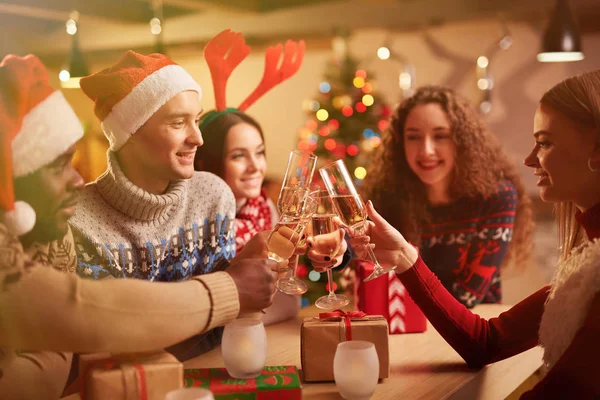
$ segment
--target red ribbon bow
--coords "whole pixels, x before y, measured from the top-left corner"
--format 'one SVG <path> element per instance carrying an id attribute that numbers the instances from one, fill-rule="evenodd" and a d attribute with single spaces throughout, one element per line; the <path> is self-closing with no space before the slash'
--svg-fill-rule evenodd
<path id="1" fill-rule="evenodd" d="M 364 318 L 367 314 L 361 311 L 350 311 L 346 312 L 340 309 L 338 309 L 332 312 L 320 313 L 318 318 L 322 321 L 338 321 L 343 320 L 345 325 L 345 336 L 347 341 L 351 341 L 352 339 L 351 320 L 354 320 Z"/>

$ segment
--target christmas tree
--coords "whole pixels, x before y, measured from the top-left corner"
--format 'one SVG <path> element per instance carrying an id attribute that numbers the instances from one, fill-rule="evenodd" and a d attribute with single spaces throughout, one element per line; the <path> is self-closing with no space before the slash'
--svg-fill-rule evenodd
<path id="1" fill-rule="evenodd" d="M 305 151 L 310 151 L 319 157 L 319 167 L 339 159 L 343 159 L 350 173 L 356 178 L 355 185 L 359 186 L 367 173 L 367 164 L 370 154 L 381 142 L 381 132 L 388 128 L 391 109 L 378 95 L 372 82 L 373 76 L 365 70 L 360 68 L 358 61 L 348 53 L 345 38 L 338 38 L 338 50 L 334 44 L 334 56 L 327 66 L 324 79 L 319 85 L 317 95 L 312 99 L 306 101 L 304 105 L 308 118 L 304 126 L 299 129 L 298 149 Z M 327 294 L 327 274 L 313 271 L 308 258 L 304 256 L 299 259 L 298 277 L 305 279 L 309 291 L 303 295 L 303 305 L 314 304 L 317 298 Z M 346 268 L 340 273 L 333 273 L 335 291 L 351 292 L 354 279 L 352 268 Z M 320 181 L 320 177 L 316 173 L 312 181 Z"/>
<path id="2" fill-rule="evenodd" d="M 391 108 L 383 102 L 374 89 L 371 74 L 358 67 L 358 61 L 348 54 L 341 58 L 335 57 L 328 64 L 324 79 L 319 85 L 317 96 L 305 102 L 305 108 L 309 117 L 299 132 L 298 148 L 305 151 L 311 151 L 318 156 L 320 165 L 339 159 L 343 159 L 350 173 L 356 177 L 356 184 L 359 185 L 366 175 L 366 165 L 369 155 L 381 142 L 381 132 L 388 128 Z"/>

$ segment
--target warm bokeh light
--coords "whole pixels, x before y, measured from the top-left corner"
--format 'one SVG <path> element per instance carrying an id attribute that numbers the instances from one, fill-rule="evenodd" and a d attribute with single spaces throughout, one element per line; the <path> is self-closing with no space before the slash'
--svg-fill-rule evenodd
<path id="1" fill-rule="evenodd" d="M 320 121 L 325 121 L 328 119 L 329 115 L 328 111 L 324 109 L 319 109 L 316 113 L 316 118 Z"/>

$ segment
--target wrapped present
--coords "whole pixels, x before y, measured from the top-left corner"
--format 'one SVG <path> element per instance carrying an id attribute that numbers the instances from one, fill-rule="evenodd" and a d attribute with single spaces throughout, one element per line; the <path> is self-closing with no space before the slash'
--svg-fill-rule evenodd
<path id="1" fill-rule="evenodd" d="M 211 390 L 216 400 L 222 400 L 227 399 L 234 400 L 273 400 L 277 399 L 286 400 L 301 400 L 302 396 L 301 390 L 302 388 L 297 368 L 293 366 L 269 366 L 264 368 L 259 377 L 248 379 L 238 379 L 230 377 L 225 368 L 188 369 L 184 369 L 184 387 L 199 387 Z"/>
<path id="2" fill-rule="evenodd" d="M 391 272 L 385 277 L 380 277 L 367 282 L 363 280 L 373 272 L 373 264 L 365 261 L 357 261 L 355 266 L 356 270 L 356 276 L 355 297 L 356 309 L 371 315 L 383 315 L 388 321 L 390 334 L 424 332 L 427 328 L 427 320 L 420 308 L 416 305 L 395 273 Z"/>
<path id="3" fill-rule="evenodd" d="M 100 354 L 85 354 L 80 356 L 79 367 L 79 373 L 83 380 L 83 384 L 80 395 L 83 400 L 109 399 L 114 400 L 164 400 L 166 393 L 172 390 L 178 389 L 182 386 L 183 378 L 183 366 L 172 354 L 162 351 L 154 353 L 120 355 Z"/>
<path id="4" fill-rule="evenodd" d="M 388 324 L 383 316 L 371 316 L 361 312 L 336 310 L 331 312 L 321 313 L 318 317 L 304 318 L 301 328 L 301 362 L 305 381 L 334 381 L 333 362 L 337 346 L 341 342 L 349 340 L 362 340 L 374 343 L 378 355 L 380 367 L 379 378 L 387 378 L 389 374 L 389 359 Z"/>

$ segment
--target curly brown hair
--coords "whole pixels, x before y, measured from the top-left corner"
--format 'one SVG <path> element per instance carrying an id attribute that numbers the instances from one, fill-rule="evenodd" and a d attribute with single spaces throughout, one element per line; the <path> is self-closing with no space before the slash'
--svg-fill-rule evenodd
<path id="1" fill-rule="evenodd" d="M 532 216 L 531 202 L 526 193 L 524 185 L 516 167 L 502 149 L 495 135 L 487 129 L 486 124 L 470 106 L 467 101 L 448 88 L 436 86 L 420 87 L 413 96 L 404 100 L 398 107 L 392 117 L 390 127 L 382 136 L 381 146 L 374 154 L 368 175 L 363 184 L 362 192 L 366 199 L 370 199 L 381 214 L 411 242 L 418 246 L 421 242 L 422 225 L 430 221 L 429 206 L 425 185 L 410 168 L 405 156 L 404 137 L 404 127 L 408 114 L 417 105 L 432 103 L 438 103 L 446 113 L 450 121 L 457 154 L 450 185 L 450 198 L 454 200 L 464 197 L 489 196 L 495 192 L 499 183 L 504 180 L 511 182 L 517 190 L 518 202 L 512 240 L 503 265 L 515 260 L 521 266 L 529 257 L 533 246 L 532 235 L 534 226 Z"/>

